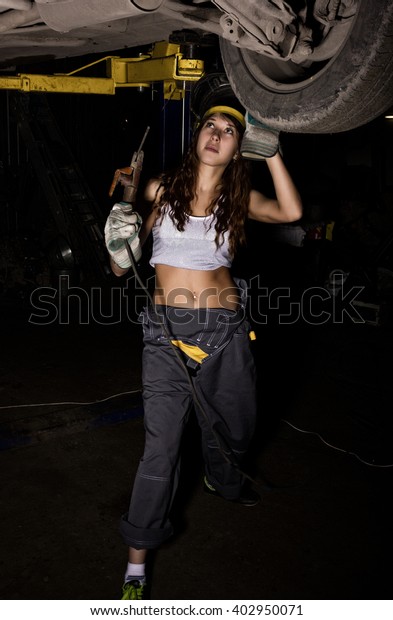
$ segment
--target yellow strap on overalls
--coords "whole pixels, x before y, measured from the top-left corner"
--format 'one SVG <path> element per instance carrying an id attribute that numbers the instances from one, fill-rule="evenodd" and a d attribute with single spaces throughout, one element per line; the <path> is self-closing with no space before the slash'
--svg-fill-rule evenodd
<path id="1" fill-rule="evenodd" d="M 177 347 L 181 350 L 190 358 L 200 364 L 202 363 L 202 361 L 208 357 L 208 353 L 206 353 L 199 347 L 195 345 L 190 345 L 185 343 L 180 340 L 171 340 L 172 344 Z M 256 340 L 256 335 L 254 331 L 250 331 L 249 336 L 250 340 Z"/>
<path id="2" fill-rule="evenodd" d="M 201 364 L 204 359 L 208 357 L 208 353 L 205 353 L 200 347 L 193 345 L 186 344 L 179 340 L 171 340 L 172 344 L 176 346 L 181 350 L 189 357 L 193 360 L 200 364 Z"/>

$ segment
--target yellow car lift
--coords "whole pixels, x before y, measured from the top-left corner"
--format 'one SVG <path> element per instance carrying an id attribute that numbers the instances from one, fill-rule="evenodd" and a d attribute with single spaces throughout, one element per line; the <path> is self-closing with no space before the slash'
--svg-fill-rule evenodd
<path id="1" fill-rule="evenodd" d="M 24 92 L 98 94 L 109 95 L 114 95 L 117 88 L 140 87 L 149 87 L 155 82 L 164 82 L 164 99 L 183 99 L 185 90 L 183 82 L 200 80 L 204 72 L 204 60 L 184 58 L 180 45 L 163 41 L 154 44 L 151 53 L 133 58 L 125 58 L 114 56 L 108 56 L 66 74 L 47 75 L 22 73 L 15 76 L 0 76 L 0 89 L 15 90 Z M 78 75 L 83 71 L 104 62 L 106 66 L 106 77 L 89 77 Z"/>

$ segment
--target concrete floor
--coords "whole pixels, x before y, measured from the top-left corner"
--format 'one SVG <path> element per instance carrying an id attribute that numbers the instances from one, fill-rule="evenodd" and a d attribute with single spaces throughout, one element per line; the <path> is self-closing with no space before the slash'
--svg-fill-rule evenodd
<path id="1" fill-rule="evenodd" d="M 391 502 L 393 467 L 379 467 L 393 463 L 392 436 L 391 333 L 379 327 L 351 326 L 259 328 L 255 352 L 259 371 L 260 421 L 250 455 L 249 470 L 261 483 L 262 503 L 254 508 L 245 508 L 202 493 L 202 467 L 195 424 L 191 422 L 184 441 L 183 476 L 176 509 L 176 536 L 157 553 L 151 568 L 152 599 L 391 599 L 392 511 Z M 2 348 L 0 406 L 39 403 L 68 403 L 60 405 L 0 409 L 2 550 L 0 557 L 0 595 L 2 599 L 118 599 L 126 560 L 126 549 L 117 531 L 120 514 L 127 509 L 131 485 L 143 445 L 143 424 L 139 392 L 141 339 L 140 327 L 124 321 L 116 325 L 34 325 L 28 322 L 28 313 L 7 307 L 0 327 Z M 110 396 L 133 390 L 137 392 L 98 402 Z M 90 406 L 70 403 L 93 402 Z M 324 444 L 316 433 L 333 447 Z"/>

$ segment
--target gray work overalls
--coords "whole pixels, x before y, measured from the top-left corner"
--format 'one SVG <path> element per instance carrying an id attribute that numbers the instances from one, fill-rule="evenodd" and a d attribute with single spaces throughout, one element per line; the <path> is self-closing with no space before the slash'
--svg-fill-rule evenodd
<path id="1" fill-rule="evenodd" d="M 242 473 L 230 463 L 235 459 L 240 464 L 247 450 L 255 428 L 256 411 L 255 366 L 250 344 L 250 327 L 245 315 L 244 289 L 243 300 L 239 311 L 214 308 L 193 309 L 158 306 L 146 308 L 141 315 L 144 334 L 143 369 L 142 374 L 145 430 L 146 434 L 144 453 L 137 471 L 128 513 L 123 516 L 120 526 L 122 536 L 127 545 L 137 549 L 149 549 L 157 547 L 173 533 L 169 514 L 178 483 L 180 461 L 179 457 L 182 434 L 193 402 L 192 390 L 184 368 L 176 356 L 181 356 L 190 373 L 203 413 L 197 405 L 195 409 L 202 436 L 202 449 L 207 479 L 222 496 L 230 500 L 238 499 L 244 480 Z M 175 348 L 168 342 L 168 336 L 175 344 Z M 165 319 L 166 330 L 161 326 Z"/>

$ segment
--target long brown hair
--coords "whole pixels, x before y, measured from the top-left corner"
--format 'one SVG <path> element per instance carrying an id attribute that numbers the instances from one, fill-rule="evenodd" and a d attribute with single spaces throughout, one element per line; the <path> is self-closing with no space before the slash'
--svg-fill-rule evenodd
<path id="1" fill-rule="evenodd" d="M 229 230 L 229 250 L 233 256 L 238 247 L 245 242 L 244 223 L 248 212 L 249 196 L 251 188 L 249 169 L 249 164 L 239 156 L 228 164 L 223 173 L 220 184 L 217 188 L 218 198 L 214 198 L 209 206 L 208 213 L 214 213 L 214 223 L 216 234 L 215 241 L 218 248 L 224 240 L 223 234 Z M 199 162 L 196 149 L 198 139 L 204 120 L 195 132 L 189 148 L 180 167 L 172 174 L 164 174 L 160 183 L 165 187 L 160 196 L 159 206 L 170 205 L 170 216 L 179 231 L 184 231 L 185 225 L 191 213 L 191 203 L 195 196 L 198 166 Z M 239 143 L 244 132 L 243 126 L 235 119 L 230 117 L 231 122 L 235 124 L 238 135 Z"/>

